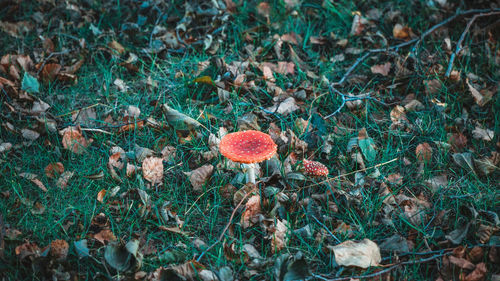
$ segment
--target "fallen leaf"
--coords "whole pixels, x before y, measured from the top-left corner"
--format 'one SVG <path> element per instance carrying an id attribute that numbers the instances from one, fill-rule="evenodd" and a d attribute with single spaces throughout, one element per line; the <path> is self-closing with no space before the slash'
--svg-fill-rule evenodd
<path id="1" fill-rule="evenodd" d="M 56 80 L 57 76 L 61 70 L 62 66 L 60 64 L 52 63 L 47 63 L 49 64 L 45 64 L 40 74 L 40 76 L 44 82 L 52 82 Z"/>
<path id="2" fill-rule="evenodd" d="M 69 245 L 65 240 L 59 239 L 51 242 L 50 247 L 50 255 L 56 259 L 56 260 L 61 261 L 65 260 L 68 254 L 69 249 Z"/>
<path id="3" fill-rule="evenodd" d="M 419 162 L 426 162 L 431 160 L 432 156 L 432 151 L 433 151 L 430 145 L 426 142 L 419 144 L 416 149 L 416 156 Z"/>
<path id="4" fill-rule="evenodd" d="M 197 78 L 196 78 L 191 82 L 196 83 L 201 83 L 213 86 L 216 86 L 214 82 L 210 76 L 202 76 Z"/>
<path id="5" fill-rule="evenodd" d="M 20 245 L 15 248 L 15 252 L 19 259 L 19 260 L 23 260 L 27 257 L 32 256 L 39 257 L 41 253 L 41 251 L 37 244 L 35 243 L 29 242 L 23 243 L 25 244 Z"/>
<path id="6" fill-rule="evenodd" d="M 465 276 L 465 277 L 464 281 L 480 281 L 485 280 L 487 273 L 486 263 L 480 263 L 476 265 L 474 270 L 472 272 Z"/>
<path id="7" fill-rule="evenodd" d="M 186 115 L 181 113 L 165 104 L 163 104 L 162 107 L 163 112 L 167 120 L 167 121 L 174 129 L 179 130 L 193 130 L 201 126 L 203 126 L 199 122 L 192 118 Z"/>
<path id="8" fill-rule="evenodd" d="M 80 127 L 68 127 L 58 132 L 63 135 L 62 142 L 63 148 L 71 151 L 76 154 L 82 154 L 88 146 L 92 143 L 92 139 L 88 140 L 82 135 Z"/>
<path id="9" fill-rule="evenodd" d="M 376 266 L 380 263 L 381 259 L 380 251 L 378 245 L 369 239 L 365 239 L 359 242 L 355 242 L 351 240 L 346 241 L 338 245 L 334 246 L 327 246 L 327 248 L 333 251 L 335 256 L 335 260 L 339 265 L 344 266 L 354 266 L 362 268 L 367 268 L 371 266 Z"/>
<path id="10" fill-rule="evenodd" d="M 476 126 L 476 128 L 472 131 L 473 137 L 473 138 L 483 140 L 485 141 L 489 141 L 493 140 L 494 136 L 494 131 L 488 129 L 484 129 L 478 126 Z"/>
<path id="11" fill-rule="evenodd" d="M 21 85 L 21 89 L 30 93 L 38 93 L 40 89 L 40 85 L 37 79 L 29 74 L 28 72 L 25 72 L 23 78 Z"/>
<path id="12" fill-rule="evenodd" d="M 367 23 L 365 19 L 363 19 L 359 12 L 355 12 L 355 14 L 352 22 L 350 34 L 352 36 L 356 36 L 361 35 L 364 29 L 365 24 Z"/>
<path id="13" fill-rule="evenodd" d="M 464 134 L 460 133 L 454 133 L 449 135 L 448 140 L 449 145 L 451 145 L 452 150 L 457 152 L 461 151 L 465 149 L 467 145 L 467 138 Z"/>
<path id="14" fill-rule="evenodd" d="M 475 101 L 478 105 L 482 107 L 483 106 L 491 100 L 492 96 L 493 95 L 489 93 L 486 95 L 484 95 L 481 93 L 476 89 L 469 83 L 469 79 L 467 77 L 466 82 L 469 88 L 469 90 Z"/>
<path id="15" fill-rule="evenodd" d="M 163 179 L 163 167 L 164 169 L 163 163 L 163 159 L 158 157 L 147 157 L 142 163 L 142 167 L 143 177 L 154 185 L 154 184 L 158 184 L 162 183 Z"/>
<path id="16" fill-rule="evenodd" d="M 90 255 L 90 251 L 87 245 L 87 240 L 85 239 L 82 240 L 74 242 L 75 249 L 79 257 L 89 257 Z"/>
<path id="17" fill-rule="evenodd" d="M 475 269 L 475 265 L 466 259 L 453 256 L 449 256 L 449 261 L 454 265 L 462 269 L 471 270 Z"/>
<path id="18" fill-rule="evenodd" d="M 425 92 L 428 94 L 434 94 L 438 93 L 441 89 L 442 85 L 440 81 L 437 79 L 434 79 L 430 80 L 424 80 L 423 83 L 425 88 Z"/>
<path id="19" fill-rule="evenodd" d="M 426 180 L 425 183 L 433 192 L 437 192 L 439 189 L 444 188 L 448 186 L 448 182 L 446 174 L 442 174 L 444 175 L 439 175 L 429 179 L 430 180 Z"/>
<path id="20" fill-rule="evenodd" d="M 261 199 L 259 195 L 255 195 L 251 197 L 250 197 L 246 203 L 245 207 L 245 211 L 243 213 L 241 217 L 241 224 L 243 228 L 247 228 L 253 225 L 258 222 L 258 217 L 261 213 L 261 206 L 260 201 Z"/>
<path id="21" fill-rule="evenodd" d="M 490 174 L 499 169 L 492 161 L 490 158 L 484 157 L 485 158 L 477 159 L 473 158 L 474 166 L 476 169 L 480 174 L 488 176 Z"/>
<path id="22" fill-rule="evenodd" d="M 99 191 L 97 195 L 97 201 L 101 202 L 102 203 L 107 192 L 105 189 L 103 189 Z"/>
<path id="23" fill-rule="evenodd" d="M 213 172 L 214 167 L 210 164 L 207 164 L 189 172 L 184 172 L 185 175 L 187 175 L 189 179 L 194 191 L 201 191 L 203 186 Z"/>
<path id="24" fill-rule="evenodd" d="M 18 175 L 20 176 L 28 180 L 29 180 L 37 186 L 43 191 L 46 192 L 48 191 L 44 184 L 39 180 L 37 175 L 36 174 L 28 173 L 22 173 Z"/>
<path id="25" fill-rule="evenodd" d="M 113 83 L 117 88 L 120 92 L 126 92 L 128 89 L 129 88 L 122 79 L 116 78 L 118 79 L 115 79 Z"/>
<path id="26" fill-rule="evenodd" d="M 288 240 L 288 234 L 287 236 L 288 228 L 288 221 L 284 220 L 277 219 L 275 225 L 274 232 L 272 235 L 271 245 L 272 247 L 271 249 L 272 253 L 276 253 L 280 251 L 285 247 Z"/>
<path id="27" fill-rule="evenodd" d="M 142 264 L 142 256 L 139 252 L 139 242 L 137 239 L 133 239 L 125 244 L 121 242 L 112 242 L 107 245 L 104 252 L 104 258 L 107 264 L 116 270 L 120 272 L 124 272 L 130 270 L 134 272 L 140 268 Z"/>
<path id="28" fill-rule="evenodd" d="M 374 74 L 380 74 L 384 76 L 386 76 L 389 74 L 391 67 L 391 63 L 389 62 L 384 63 L 386 64 L 381 64 L 372 66 L 371 68 L 371 72 Z"/>
<path id="29" fill-rule="evenodd" d="M 467 235 L 470 227 L 471 223 L 466 223 L 468 224 L 462 224 L 456 229 L 452 231 L 447 235 L 445 235 L 445 238 L 449 240 L 451 242 L 456 245 L 460 245 Z"/>
<path id="30" fill-rule="evenodd" d="M 124 53 L 125 52 L 125 48 L 119 43 L 116 41 L 114 40 L 108 43 L 108 47 L 109 47 L 115 51 L 120 55 Z"/>
<path id="31" fill-rule="evenodd" d="M 64 167 L 62 163 L 60 162 L 54 162 L 56 163 L 51 163 L 47 165 L 44 171 L 45 171 L 45 175 L 49 178 L 54 178 L 60 174 L 62 174 L 64 171 Z"/>
<path id="32" fill-rule="evenodd" d="M 66 171 L 62 173 L 57 181 L 56 186 L 57 186 L 62 189 L 65 189 L 68 185 L 69 180 L 73 177 L 74 173 L 75 172 L 72 172 Z"/>
<path id="33" fill-rule="evenodd" d="M 40 215 L 44 213 L 46 208 L 45 207 L 42 203 L 38 202 L 34 203 L 30 211 L 31 211 L 32 214 L 36 215 Z"/>
<path id="34" fill-rule="evenodd" d="M 402 39 L 404 40 L 409 39 L 412 32 L 410 28 L 408 26 L 404 26 L 398 23 L 393 28 L 393 36 L 398 39 Z"/>
<path id="35" fill-rule="evenodd" d="M 268 112 L 281 114 L 285 116 L 299 109 L 294 98 L 292 97 L 288 97 L 287 99 L 266 109 Z"/>
<path id="36" fill-rule="evenodd" d="M 102 230 L 96 234 L 93 235 L 94 240 L 95 239 L 104 245 L 105 245 L 108 243 L 106 242 L 115 241 L 118 239 L 116 237 L 110 229 L 104 229 Z"/>

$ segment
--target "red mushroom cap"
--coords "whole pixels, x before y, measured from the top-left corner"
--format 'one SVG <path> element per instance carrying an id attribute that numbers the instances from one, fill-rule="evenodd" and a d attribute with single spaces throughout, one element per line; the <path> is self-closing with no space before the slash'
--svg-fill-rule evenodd
<path id="1" fill-rule="evenodd" d="M 246 131 L 231 133 L 224 136 L 221 140 L 219 145 L 219 149 L 222 155 L 233 161 L 248 164 L 255 163 L 270 159 L 277 151 L 277 146 L 268 134 L 253 130 L 248 130 Z"/>
<path id="2" fill-rule="evenodd" d="M 329 173 L 328 168 L 320 162 L 307 160 L 305 159 L 303 162 L 304 170 L 307 175 L 316 176 L 327 176 Z"/>

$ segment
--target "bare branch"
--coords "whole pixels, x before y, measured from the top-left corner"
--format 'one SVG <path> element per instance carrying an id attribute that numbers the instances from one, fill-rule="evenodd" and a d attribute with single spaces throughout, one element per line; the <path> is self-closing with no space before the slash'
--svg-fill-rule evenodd
<path id="1" fill-rule="evenodd" d="M 477 18 L 487 16 L 495 15 L 500 14 L 500 12 L 499 12 L 491 11 L 493 12 L 477 14 L 472 17 L 467 24 L 456 45 L 456 49 L 455 50 L 450 57 L 450 59 L 448 67 L 445 76 L 447 78 L 449 78 L 453 68 L 453 64 L 455 59 L 458 54 L 462 49 L 462 44 L 464 40 L 466 35 L 469 31 L 473 23 Z"/>
<path id="2" fill-rule="evenodd" d="M 498 14 L 500 13 L 500 9 L 473 9 L 456 13 L 448 18 L 433 26 L 424 32 L 417 38 L 395 45 L 384 48 L 372 49 L 368 50 L 351 65 L 338 82 L 334 82 L 330 84 L 331 89 L 336 86 L 342 86 L 345 82 L 350 74 L 355 70 L 357 66 L 365 60 L 372 54 L 373 54 L 395 50 L 414 44 L 414 45 L 410 52 L 414 53 L 421 41 L 430 34 L 439 28 L 453 21 L 459 17 L 468 15 L 475 14 L 474 19 L 480 16 L 484 16 Z M 342 102 L 339 108 L 334 112 L 323 118 L 327 119 L 338 113 L 345 105 L 345 96 L 341 94 Z M 473 19 L 468 25 L 467 32 L 472 23 Z M 463 38 L 461 38 L 460 42 L 457 46 L 461 45 L 461 41 L 463 41 Z M 465 32 L 464 34 L 461 35 L 465 37 Z M 448 68 L 449 72 L 452 71 Z M 337 90 L 336 93 L 340 93 Z M 460 50 L 455 52 L 458 53 Z M 455 54 L 453 57 L 454 60 Z"/>

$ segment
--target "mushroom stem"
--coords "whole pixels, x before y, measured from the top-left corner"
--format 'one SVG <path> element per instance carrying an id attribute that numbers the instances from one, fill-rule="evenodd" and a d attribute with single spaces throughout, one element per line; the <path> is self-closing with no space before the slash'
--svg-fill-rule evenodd
<path id="1" fill-rule="evenodd" d="M 245 172 L 246 170 L 246 175 L 247 183 L 250 183 L 248 182 L 255 184 L 256 180 L 255 179 L 255 168 L 256 163 L 251 163 L 253 164 L 243 164 L 243 168 Z"/>

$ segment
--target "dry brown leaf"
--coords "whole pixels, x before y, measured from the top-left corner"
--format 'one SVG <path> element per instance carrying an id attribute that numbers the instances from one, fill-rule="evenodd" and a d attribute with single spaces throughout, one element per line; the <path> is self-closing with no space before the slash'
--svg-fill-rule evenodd
<path id="1" fill-rule="evenodd" d="M 272 248 L 271 250 L 273 254 L 278 252 L 282 250 L 285 247 L 288 240 L 288 234 L 287 236 L 288 228 L 288 222 L 285 220 L 281 220 L 277 219 L 274 231 L 271 242 Z"/>
<path id="2" fill-rule="evenodd" d="M 393 28 L 393 36 L 398 39 L 402 39 L 404 40 L 409 39 L 412 32 L 410 28 L 408 26 L 404 26 L 398 23 Z"/>
<path id="3" fill-rule="evenodd" d="M 367 23 L 366 19 L 363 19 L 359 12 L 355 12 L 355 13 L 351 27 L 350 35 L 352 36 L 356 36 L 361 35 L 364 29 L 365 24 Z"/>
<path id="4" fill-rule="evenodd" d="M 37 186 L 43 191 L 46 192 L 48 191 L 44 184 L 39 180 L 37 175 L 32 173 L 22 173 L 18 175 L 20 176 L 28 180 L 29 180 Z"/>
<path id="5" fill-rule="evenodd" d="M 264 79 L 271 82 L 275 82 L 277 80 L 274 77 L 273 73 L 271 69 L 268 65 L 264 65 L 262 68 L 263 75 Z"/>
<path id="6" fill-rule="evenodd" d="M 44 213 L 46 208 L 45 207 L 42 203 L 39 202 L 35 202 L 31 208 L 31 213 L 35 215 L 40 215 Z"/>
<path id="7" fill-rule="evenodd" d="M 201 191 L 203 186 L 213 172 L 214 167 L 210 164 L 208 164 L 189 172 L 184 172 L 185 175 L 187 175 L 189 179 L 194 191 Z"/>
<path id="8" fill-rule="evenodd" d="M 107 243 L 105 242 L 116 241 L 117 239 L 116 237 L 110 229 L 103 229 L 98 233 L 94 235 L 93 234 L 93 238 L 105 245 Z"/>
<path id="9" fill-rule="evenodd" d="M 454 265 L 462 269 L 471 270 L 475 269 L 475 265 L 469 261 L 463 258 L 457 257 L 451 255 L 450 257 L 449 255 L 449 261 Z"/>
<path id="10" fill-rule="evenodd" d="M 131 164 L 127 163 L 126 168 L 126 176 L 130 178 L 134 176 L 137 172 L 141 170 L 141 167 Z"/>
<path id="11" fill-rule="evenodd" d="M 118 152 L 111 155 L 108 160 L 108 168 L 113 169 L 111 168 L 116 168 L 119 170 L 121 170 L 124 166 L 125 154 L 120 152 Z"/>
<path id="12" fill-rule="evenodd" d="M 57 186 L 62 189 L 65 189 L 68 185 L 69 180 L 73 177 L 74 173 L 75 172 L 64 171 L 66 172 L 63 172 L 57 181 L 56 186 Z"/>
<path id="13" fill-rule="evenodd" d="M 423 162 L 430 161 L 432 157 L 432 151 L 433 151 L 430 145 L 426 142 L 418 145 L 416 149 L 416 156 L 419 162 Z"/>
<path id="14" fill-rule="evenodd" d="M 161 154 L 164 161 L 169 162 L 174 160 L 176 156 L 176 148 L 173 146 L 166 146 L 162 149 Z"/>
<path id="15" fill-rule="evenodd" d="M 0 29 L 12 36 L 12 37 L 21 38 L 23 37 L 23 33 L 27 33 L 28 32 L 34 27 L 34 25 L 32 21 L 20 21 L 13 23 L 5 21 L 0 21 Z"/>
<path id="16" fill-rule="evenodd" d="M 365 239 L 359 242 L 355 242 L 351 240 L 346 241 L 338 245 L 334 246 L 327 246 L 327 248 L 333 251 L 335 256 L 335 260 L 339 265 L 344 266 L 354 266 L 362 268 L 367 268 L 371 266 L 376 266 L 380 263 L 381 259 L 380 251 L 378 245 L 369 239 Z"/>
<path id="17" fill-rule="evenodd" d="M 247 202 L 245 206 L 245 210 L 242 215 L 241 220 L 241 224 L 243 228 L 247 228 L 253 225 L 258 222 L 258 217 L 261 213 L 261 208 L 260 199 L 261 199 L 259 195 L 255 195 L 251 197 L 250 197 Z"/>
<path id="18" fill-rule="evenodd" d="M 40 249 L 36 243 L 27 242 L 21 245 L 20 245 L 15 248 L 15 252 L 19 259 L 22 260 L 29 256 L 33 256 L 37 257 L 41 255 L 41 251 Z"/>
<path id="19" fill-rule="evenodd" d="M 114 50 L 119 54 L 121 55 L 122 54 L 125 52 L 125 48 L 119 43 L 116 41 L 114 40 L 108 43 L 108 47 Z"/>
<path id="20" fill-rule="evenodd" d="M 163 159 L 158 157 L 148 157 L 143 160 L 142 167 L 143 177 L 147 180 L 153 184 L 158 184 L 162 183 L 163 179 Z"/>
<path id="21" fill-rule="evenodd" d="M 59 239 L 51 242 L 50 247 L 50 255 L 59 261 L 65 260 L 68 254 L 69 249 L 69 245 L 65 240 Z"/>
<path id="22" fill-rule="evenodd" d="M 440 175 L 430 178 L 430 179 L 425 181 L 425 183 L 433 192 L 437 192 L 440 188 L 446 188 L 444 187 L 448 186 L 448 182 L 446 174 L 442 174 L 444 175 Z"/>
<path id="23" fill-rule="evenodd" d="M 62 140 L 62 144 L 64 148 L 73 152 L 77 154 L 82 154 L 88 146 L 92 143 L 92 139 L 88 140 L 82 135 L 80 127 L 68 127 L 60 131 L 63 137 Z"/>
<path id="24" fill-rule="evenodd" d="M 60 64 L 52 63 L 47 63 L 49 64 L 45 64 L 40 74 L 40 76 L 44 82 L 50 82 L 55 81 L 55 80 L 61 69 L 62 68 Z"/>
<path id="25" fill-rule="evenodd" d="M 389 62 L 384 63 L 386 64 L 381 64 L 372 66 L 371 68 L 371 72 L 374 74 L 380 74 L 384 76 L 386 76 L 389 74 L 391 67 L 391 63 Z"/>
<path id="26" fill-rule="evenodd" d="M 438 93 L 441 89 L 442 85 L 440 81 L 437 79 L 434 79 L 430 80 L 424 80 L 423 83 L 425 88 L 425 92 L 428 94 L 434 94 Z"/>
<path id="27" fill-rule="evenodd" d="M 105 189 L 103 189 L 99 191 L 97 195 L 97 201 L 101 202 L 102 203 L 107 192 Z"/>
<path id="28" fill-rule="evenodd" d="M 45 176 L 52 179 L 56 178 L 56 177 L 64 172 L 64 165 L 60 162 L 54 162 L 56 163 L 51 163 L 45 167 Z"/>
<path id="29" fill-rule="evenodd" d="M 474 270 L 472 272 L 465 276 L 465 277 L 464 281 L 480 281 L 485 280 L 487 273 L 486 263 L 480 263 L 476 265 Z"/>
<path id="30" fill-rule="evenodd" d="M 450 144 L 453 151 L 459 152 L 463 150 L 467 147 L 467 142 L 468 142 L 467 138 L 464 134 L 460 133 L 454 133 L 449 135 L 448 142 Z"/>
<path id="31" fill-rule="evenodd" d="M 297 35 L 293 32 L 285 34 L 284 34 L 279 38 L 284 42 L 286 42 L 294 45 L 298 45 L 299 44 L 297 39 Z"/>
<path id="32" fill-rule="evenodd" d="M 470 92 L 474 99 L 477 104 L 482 107 L 483 106 L 490 101 L 492 97 L 492 93 L 488 92 L 485 93 L 487 94 L 483 94 L 480 92 L 469 83 L 469 79 L 467 77 L 466 82 L 467 84 Z"/>

